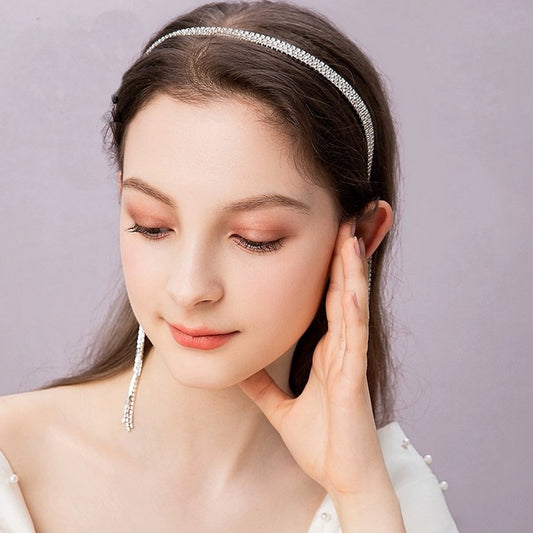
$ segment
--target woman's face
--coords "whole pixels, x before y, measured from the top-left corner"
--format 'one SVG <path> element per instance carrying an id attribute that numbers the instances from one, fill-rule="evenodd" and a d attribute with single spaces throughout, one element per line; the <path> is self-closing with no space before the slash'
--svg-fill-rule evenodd
<path id="1" fill-rule="evenodd" d="M 325 190 L 304 180 L 296 168 L 288 150 L 289 142 L 280 131 L 262 120 L 261 107 L 234 97 L 200 104 L 183 103 L 160 94 L 137 114 L 127 129 L 122 180 L 121 226 L 120 239 L 125 282 L 134 313 L 154 346 L 153 356 L 161 358 L 173 377 L 184 385 L 219 389 L 234 385 L 286 354 L 289 358 L 296 343 L 310 323 L 318 307 L 328 275 L 330 261 L 338 230 L 338 219 L 333 200 Z"/>

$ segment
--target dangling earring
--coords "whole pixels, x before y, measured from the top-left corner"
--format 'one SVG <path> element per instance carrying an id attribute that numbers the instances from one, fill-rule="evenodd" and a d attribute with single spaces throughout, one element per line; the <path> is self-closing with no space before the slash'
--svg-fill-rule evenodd
<path id="1" fill-rule="evenodd" d="M 139 324 L 136 348 L 136 352 L 133 370 L 133 374 L 130 382 L 127 399 L 124 408 L 122 422 L 125 425 L 128 432 L 133 429 L 133 413 L 137 387 L 142 368 L 145 336 L 145 332 Z"/>
<path id="2" fill-rule="evenodd" d="M 367 261 L 368 261 L 368 293 L 370 294 L 371 289 L 372 275 L 372 257 L 370 256 Z"/>

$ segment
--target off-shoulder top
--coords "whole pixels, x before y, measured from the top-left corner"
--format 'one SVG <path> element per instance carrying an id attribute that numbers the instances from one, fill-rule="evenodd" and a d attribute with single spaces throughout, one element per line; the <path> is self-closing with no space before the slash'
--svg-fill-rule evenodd
<path id="1" fill-rule="evenodd" d="M 403 518 L 407 533 L 457 533 L 457 527 L 448 509 L 443 492 L 447 486 L 446 482 L 439 482 L 430 468 L 431 456 L 422 457 L 410 442 L 397 422 L 393 422 L 378 430 L 378 435 L 388 473 L 400 503 Z M 0 450 L 0 533 L 35 533 L 35 529 L 22 493 L 18 485 L 18 477 Z M 331 498 L 327 495 L 317 510 L 307 533 L 343 533 Z"/>

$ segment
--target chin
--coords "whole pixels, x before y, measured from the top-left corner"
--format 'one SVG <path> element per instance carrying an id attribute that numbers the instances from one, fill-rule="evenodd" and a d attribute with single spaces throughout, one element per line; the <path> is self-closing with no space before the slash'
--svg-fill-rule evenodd
<path id="1" fill-rule="evenodd" d="M 254 347 L 243 346 L 229 350 L 222 348 L 220 352 L 193 350 L 186 348 L 165 347 L 161 353 L 166 369 L 174 380 L 181 385 L 189 388 L 219 391 L 234 387 L 260 370 L 265 368 L 274 379 L 283 381 L 283 376 L 288 375 L 295 344 L 287 349 L 273 348 L 273 353 L 280 352 L 280 355 L 274 357 L 267 352 L 257 353 L 257 347 L 255 351 L 257 358 L 247 358 L 244 354 L 254 352 Z"/>
<path id="2" fill-rule="evenodd" d="M 181 375 L 172 377 L 184 387 L 204 390 L 219 391 L 231 388 L 237 385 L 241 380 L 234 381 L 214 376 L 210 379 L 206 379 L 205 376 L 186 376 Z"/>
<path id="3" fill-rule="evenodd" d="M 218 391 L 230 388 L 235 386 L 251 374 L 236 375 L 234 371 L 232 372 L 227 368 L 214 368 L 210 364 L 210 368 L 206 368 L 200 364 L 194 364 L 194 369 L 184 365 L 168 365 L 168 369 L 173 379 L 182 386 L 190 388 Z"/>

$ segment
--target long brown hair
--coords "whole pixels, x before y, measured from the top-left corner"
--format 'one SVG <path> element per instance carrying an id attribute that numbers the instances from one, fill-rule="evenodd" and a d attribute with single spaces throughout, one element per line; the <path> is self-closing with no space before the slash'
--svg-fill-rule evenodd
<path id="1" fill-rule="evenodd" d="M 339 220 L 362 219 L 379 198 L 396 207 L 396 139 L 388 101 L 378 74 L 369 60 L 359 48 L 323 17 L 306 9 L 282 2 L 259 1 L 207 4 L 173 20 L 150 39 L 144 50 L 160 37 L 175 30 L 196 26 L 225 26 L 258 32 L 292 43 L 319 58 L 333 68 L 355 88 L 370 111 L 375 132 L 375 148 L 370 180 L 367 179 L 367 145 L 361 124 L 349 101 L 328 81 L 307 66 L 283 54 L 249 42 L 218 36 L 203 37 L 183 36 L 167 39 L 148 55 L 142 54 L 126 72 L 114 97 L 106 134 L 109 150 L 118 170 L 122 170 L 125 132 L 132 119 L 155 95 L 166 94 L 183 101 L 196 102 L 223 96 L 243 96 L 259 102 L 269 111 L 268 120 L 284 130 L 291 140 L 295 161 L 304 176 L 327 189 L 337 201 Z M 367 376 L 377 427 L 391 421 L 393 404 L 393 367 L 390 355 L 389 337 L 390 327 L 384 303 L 385 261 L 391 238 L 389 233 L 373 255 Z M 92 348 L 84 369 L 72 376 L 55 381 L 51 386 L 80 383 L 106 378 L 132 367 L 138 326 L 124 291 Z M 314 319 L 296 346 L 288 383 L 296 396 L 301 393 L 308 379 L 314 348 L 327 329 L 324 299 Z M 146 350 L 152 345 L 147 338 Z"/>

